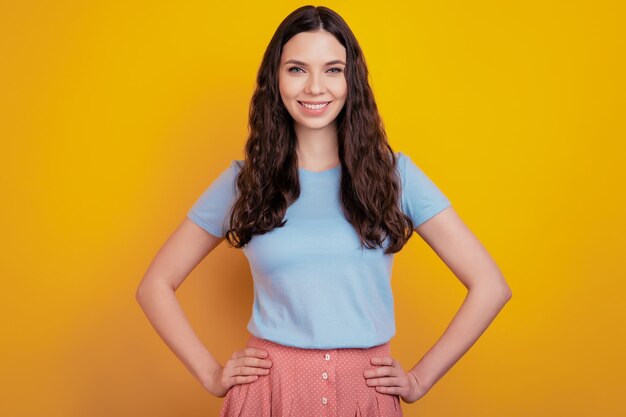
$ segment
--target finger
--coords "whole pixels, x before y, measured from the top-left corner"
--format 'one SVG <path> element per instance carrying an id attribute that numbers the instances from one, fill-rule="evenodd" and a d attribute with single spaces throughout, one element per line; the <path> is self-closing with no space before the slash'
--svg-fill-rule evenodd
<path id="1" fill-rule="evenodd" d="M 265 368 L 254 367 L 248 366 L 238 366 L 233 369 L 235 370 L 234 371 L 233 376 L 244 375 L 242 376 L 255 375 L 265 375 L 269 373 L 269 369 Z"/>
<path id="2" fill-rule="evenodd" d="M 265 350 L 256 348 L 248 347 L 241 351 L 237 351 L 233 353 L 232 358 L 234 359 L 238 359 L 247 356 L 261 357 L 262 358 L 267 357 L 270 353 Z"/>
<path id="3" fill-rule="evenodd" d="M 258 376 L 257 375 L 247 376 L 241 376 L 240 375 L 233 377 L 234 384 L 244 384 L 253 382 L 257 380 Z"/>
<path id="4" fill-rule="evenodd" d="M 245 352 L 246 356 L 252 356 L 262 358 L 264 358 L 268 356 L 268 352 L 266 350 L 250 347 L 251 348 L 246 348 L 244 352 Z"/>
<path id="5" fill-rule="evenodd" d="M 242 366 L 243 365 L 254 367 L 257 367 L 268 368 L 272 366 L 272 361 L 269 359 L 262 359 L 255 357 L 245 356 L 247 357 L 243 357 L 240 361 Z"/>
<path id="6" fill-rule="evenodd" d="M 381 357 L 372 357 L 371 359 L 371 364 L 384 365 L 390 366 L 394 364 L 394 359 L 388 356 L 385 356 Z"/>
<path id="7" fill-rule="evenodd" d="M 401 378 L 393 376 L 383 377 L 367 379 L 365 383 L 369 386 L 373 386 L 377 387 L 378 386 L 397 387 L 401 387 L 403 386 Z"/>
<path id="8" fill-rule="evenodd" d="M 402 393 L 401 388 L 397 387 L 383 386 L 377 386 L 376 385 L 375 390 L 382 393 L 392 395 L 401 395 Z"/>
<path id="9" fill-rule="evenodd" d="M 382 366 L 377 368 L 365 370 L 363 374 L 365 378 L 372 378 L 391 375 L 394 375 L 394 370 L 395 368 L 387 366 Z"/>

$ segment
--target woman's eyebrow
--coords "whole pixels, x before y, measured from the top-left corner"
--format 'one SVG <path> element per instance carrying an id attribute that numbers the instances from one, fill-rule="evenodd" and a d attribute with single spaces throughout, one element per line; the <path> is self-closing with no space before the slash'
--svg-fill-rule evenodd
<path id="1" fill-rule="evenodd" d="M 283 65 L 285 65 L 291 63 L 304 66 L 307 66 L 307 64 L 301 61 L 293 59 L 289 59 L 291 60 L 287 60 Z M 325 65 L 329 65 L 340 64 L 347 65 L 342 60 L 336 59 L 338 60 L 333 60 L 326 63 Z"/>

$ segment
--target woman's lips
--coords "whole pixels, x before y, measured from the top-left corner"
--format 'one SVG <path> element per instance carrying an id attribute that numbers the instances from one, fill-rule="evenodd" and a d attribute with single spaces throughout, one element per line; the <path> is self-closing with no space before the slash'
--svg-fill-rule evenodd
<path id="1" fill-rule="evenodd" d="M 321 107 L 317 104 L 314 106 L 319 108 L 313 109 L 305 106 L 303 102 L 298 101 L 298 102 L 303 110 L 304 113 L 312 115 L 319 115 L 324 113 L 325 111 L 329 106 L 329 104 L 333 101 L 323 102 L 326 104 Z"/>

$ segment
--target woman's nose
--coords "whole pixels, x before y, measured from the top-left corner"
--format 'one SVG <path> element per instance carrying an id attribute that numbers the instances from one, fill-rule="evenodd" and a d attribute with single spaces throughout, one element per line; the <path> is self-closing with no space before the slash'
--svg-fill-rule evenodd
<path id="1" fill-rule="evenodd" d="M 308 93 L 316 94 L 321 92 L 322 88 L 323 88 L 320 81 L 318 76 L 316 75 L 312 75 L 308 78 L 307 82 L 306 87 Z"/>

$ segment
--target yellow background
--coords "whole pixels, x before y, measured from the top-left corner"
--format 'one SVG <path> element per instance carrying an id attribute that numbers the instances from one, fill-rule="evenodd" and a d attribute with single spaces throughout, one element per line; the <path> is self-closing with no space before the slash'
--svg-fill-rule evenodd
<path id="1" fill-rule="evenodd" d="M 42 1 L 1 1 L 0 6 L 0 136 L 1 140 L 2 318 L 0 415 L 62 417 L 215 416 L 223 400 L 208 395 L 159 338 L 134 299 L 135 289 L 152 258 L 203 190 L 233 159 L 240 159 L 247 132 L 247 111 L 261 57 L 278 23 L 303 2 L 264 2 Z M 420 401 L 403 405 L 405 416 L 626 416 L 626 404 L 618 399 L 626 391 L 624 351 L 625 229 L 624 165 L 625 157 L 624 7 L 620 1 L 532 1 L 326 2 L 347 20 L 364 50 L 376 98 L 393 148 L 409 154 L 450 198 L 459 214 L 493 255 L 512 288 L 513 298 L 477 343 Z M 438 338 L 462 302 L 466 289 L 416 234 L 405 249 L 396 255 L 393 281 L 398 332 L 392 341 L 393 355 L 409 370 Z M 222 244 L 195 269 L 177 294 L 198 335 L 222 364 L 247 341 L 246 326 L 253 298 L 249 266 L 243 254 Z"/>

